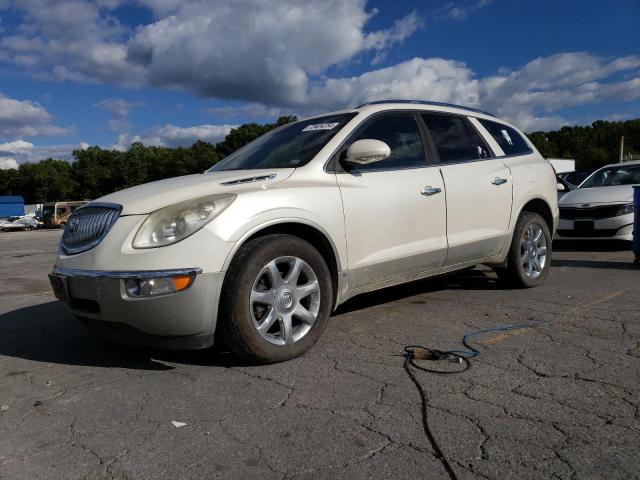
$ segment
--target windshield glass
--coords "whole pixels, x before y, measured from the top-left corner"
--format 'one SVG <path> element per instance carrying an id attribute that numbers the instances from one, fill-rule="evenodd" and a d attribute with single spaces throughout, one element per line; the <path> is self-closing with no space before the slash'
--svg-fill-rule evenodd
<path id="1" fill-rule="evenodd" d="M 270 168 L 296 168 L 307 164 L 343 126 L 357 114 L 349 113 L 321 117 L 293 123 L 268 132 L 230 155 L 208 170 L 211 171 L 261 169 Z"/>
<path id="2" fill-rule="evenodd" d="M 640 184 L 640 164 L 626 166 L 621 165 L 610 167 L 606 167 L 596 172 L 583 183 L 579 188 L 588 188 L 610 186 Z"/>

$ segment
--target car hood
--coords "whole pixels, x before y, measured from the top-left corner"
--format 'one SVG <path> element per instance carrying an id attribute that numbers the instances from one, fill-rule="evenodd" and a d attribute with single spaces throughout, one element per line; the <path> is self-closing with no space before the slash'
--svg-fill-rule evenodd
<path id="1" fill-rule="evenodd" d="M 564 195 L 559 201 L 560 206 L 577 205 L 582 205 L 586 203 L 593 204 L 628 203 L 632 202 L 633 196 L 633 186 L 629 185 L 614 186 L 587 188 L 580 188 L 571 191 Z"/>
<path id="2" fill-rule="evenodd" d="M 232 193 L 256 189 L 282 181 L 289 177 L 296 170 L 292 168 L 286 169 L 281 168 L 277 169 L 221 171 L 190 175 L 172 178 L 144 184 L 123 190 L 98 198 L 94 202 L 116 203 L 122 206 L 122 215 L 147 214 L 160 208 L 193 198 L 220 193 Z M 262 177 L 276 175 L 272 178 L 252 181 L 254 177 Z M 220 185 L 223 183 L 239 181 L 239 183 L 231 185 Z"/>

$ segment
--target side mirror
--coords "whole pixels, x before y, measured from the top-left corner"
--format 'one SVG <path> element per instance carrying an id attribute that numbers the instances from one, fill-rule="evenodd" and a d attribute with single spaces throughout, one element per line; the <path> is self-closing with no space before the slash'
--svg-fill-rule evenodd
<path id="1" fill-rule="evenodd" d="M 362 139 L 351 144 L 346 153 L 346 161 L 353 164 L 364 165 L 377 162 L 385 159 L 390 156 L 390 147 L 384 142 L 372 139 Z"/>
<path id="2" fill-rule="evenodd" d="M 566 188 L 562 183 L 558 182 L 557 185 L 557 191 L 558 191 L 562 192 L 566 190 Z"/>

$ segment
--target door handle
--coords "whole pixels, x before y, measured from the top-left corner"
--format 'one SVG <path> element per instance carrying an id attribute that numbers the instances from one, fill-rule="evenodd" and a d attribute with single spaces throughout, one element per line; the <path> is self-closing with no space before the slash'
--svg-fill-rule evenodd
<path id="1" fill-rule="evenodd" d="M 504 178 L 495 177 L 491 182 L 492 184 L 497 186 L 502 185 L 508 182 L 508 179 Z"/>
<path id="2" fill-rule="evenodd" d="M 422 190 L 421 193 L 422 195 L 429 196 L 441 193 L 441 188 L 429 186 L 425 186 Z"/>

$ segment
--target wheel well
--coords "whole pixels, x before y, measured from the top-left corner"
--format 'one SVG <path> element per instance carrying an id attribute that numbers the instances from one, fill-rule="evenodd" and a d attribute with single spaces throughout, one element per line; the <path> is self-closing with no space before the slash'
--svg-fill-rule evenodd
<path id="1" fill-rule="evenodd" d="M 311 226 L 301 223 L 289 222 L 269 226 L 255 233 L 245 240 L 245 243 L 253 239 L 273 234 L 286 234 L 298 237 L 306 241 L 314 247 L 323 257 L 330 271 L 333 288 L 333 299 L 334 307 L 337 296 L 338 284 L 338 265 L 335 253 L 331 243 L 325 235 L 319 230 Z"/>
<path id="2" fill-rule="evenodd" d="M 533 199 L 524 205 L 522 212 L 526 211 L 536 213 L 540 215 L 544 219 L 548 226 L 550 231 L 553 231 L 554 225 L 554 221 L 552 212 L 550 208 L 547 203 L 543 200 L 539 199 Z"/>

